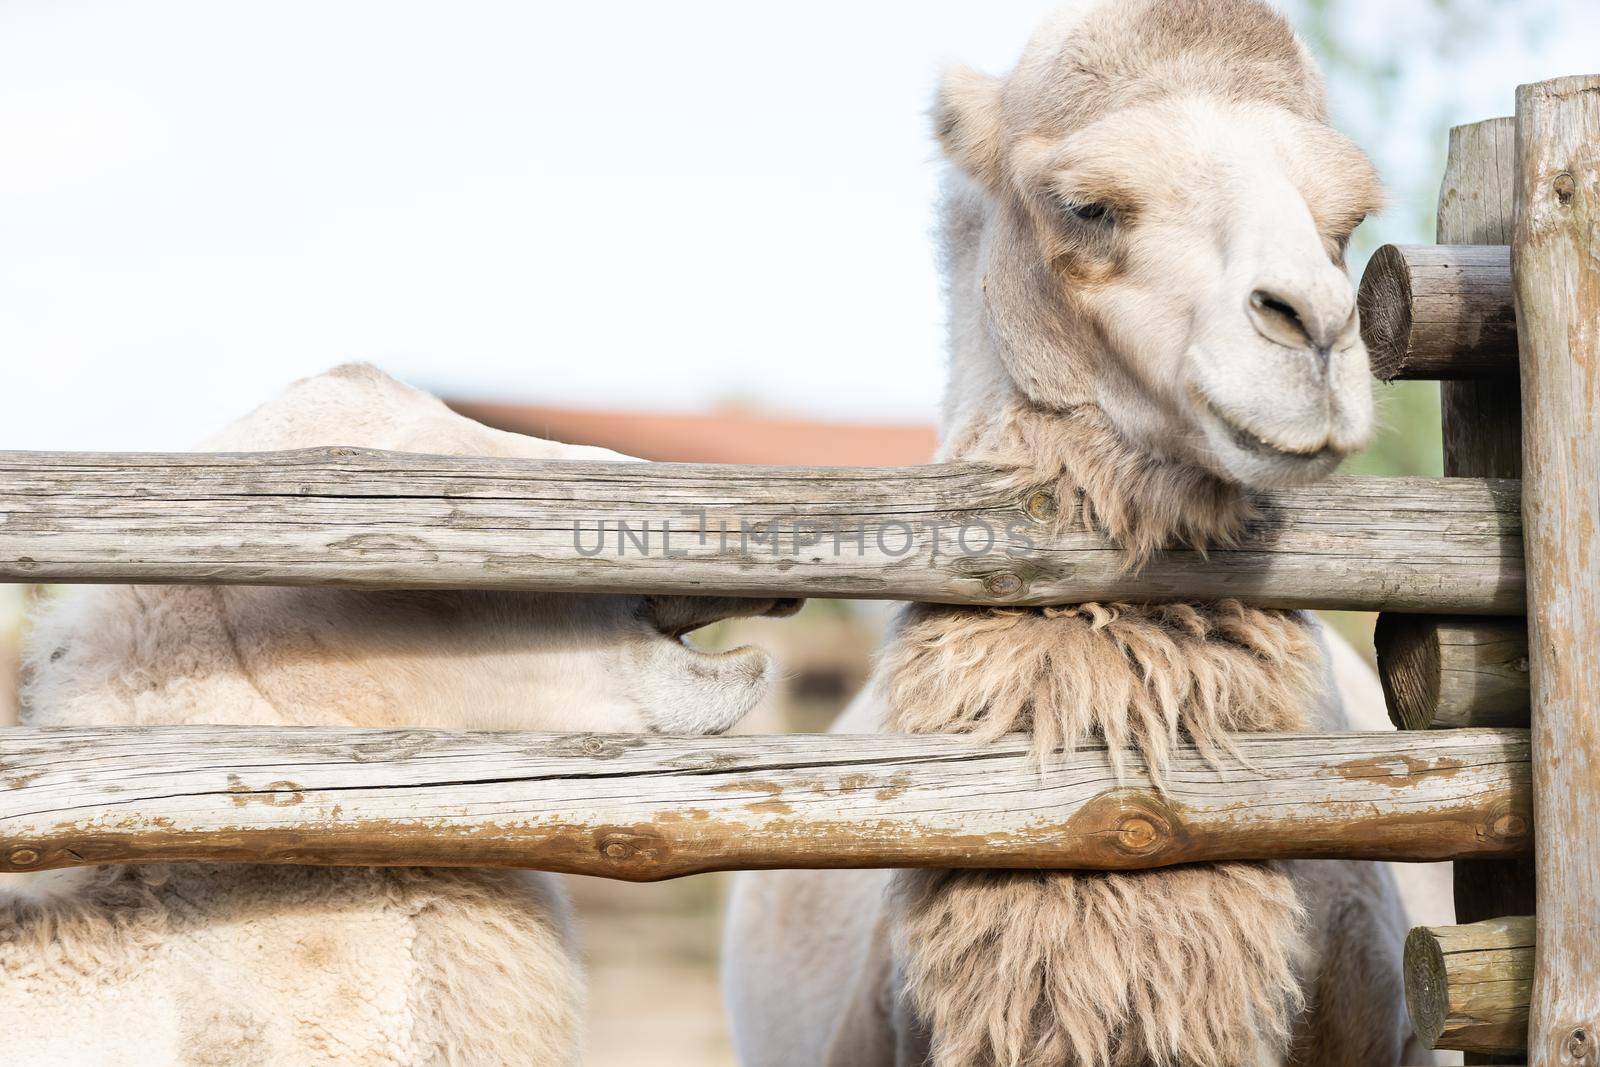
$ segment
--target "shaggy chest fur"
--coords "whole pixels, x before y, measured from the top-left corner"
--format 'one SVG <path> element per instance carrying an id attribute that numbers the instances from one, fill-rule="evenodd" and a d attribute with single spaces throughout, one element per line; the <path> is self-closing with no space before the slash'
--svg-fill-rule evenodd
<path id="1" fill-rule="evenodd" d="M 1304 730 L 1315 691 L 1320 652 L 1305 620 L 1297 614 L 1265 611 L 1226 601 L 1208 605 L 1087 604 L 1060 608 L 977 610 L 920 604 L 908 610 L 886 658 L 891 727 L 902 732 L 971 732 L 988 741 L 1015 730 L 1030 733 L 1041 756 L 1099 738 L 1117 754 L 1131 747 L 1145 755 L 1158 779 L 1172 747 L 1185 735 L 1215 759 L 1222 753 L 1232 732 Z"/>
<path id="2" fill-rule="evenodd" d="M 998 1064 L 1241 1067 L 1282 1063 L 1305 1000 L 1303 976 L 1309 955 L 1302 905 L 1288 873 L 1274 865 L 1233 863 L 1128 873 L 968 871 L 902 872 L 896 876 L 892 908 L 895 952 L 909 999 L 932 1036 L 931 1060 L 941 1067 Z M 1045 768 L 1091 740 L 1107 743 L 1121 772 L 1135 752 L 1159 783 L 1172 748 L 1188 739 L 1219 764 L 1227 759 L 1231 733 L 1305 730 L 1321 697 L 1323 655 L 1305 616 L 1223 601 L 1211 604 L 1093 604 L 1043 609 L 978 609 L 918 604 L 907 609 L 884 654 L 882 673 L 889 728 L 907 732 L 956 732 L 987 739 L 1027 731 Z M 1062 520 L 1097 526 L 1128 549 L 1131 566 L 1163 544 L 1225 544 L 1242 530 L 1252 511 L 1242 492 L 1128 449 L 1093 408 L 1046 414 L 1014 399 L 953 436 L 948 453 L 1011 466 L 1019 492 L 1043 484 L 1072 506 Z"/>
<path id="3" fill-rule="evenodd" d="M 1272 865 L 1225 864 L 1121 874 L 983 871 L 905 872 L 896 877 L 897 952 L 911 999 L 935 1036 L 934 1063 L 945 1064 L 1184 1064 L 1231 1067 L 1279 1062 L 1301 995 L 1297 973 L 1305 948 L 1295 890 L 1287 875 Z M 1213 605 L 1086 605 L 1058 609 L 981 611 L 924 605 L 909 609 L 886 660 L 891 728 L 912 732 L 963 732 L 986 738 L 1028 730 L 1043 762 L 1092 738 L 1140 753 L 1158 780 L 1172 747 L 1185 736 L 1222 761 L 1230 732 L 1304 729 L 1320 654 L 1304 619 L 1227 602 Z"/>

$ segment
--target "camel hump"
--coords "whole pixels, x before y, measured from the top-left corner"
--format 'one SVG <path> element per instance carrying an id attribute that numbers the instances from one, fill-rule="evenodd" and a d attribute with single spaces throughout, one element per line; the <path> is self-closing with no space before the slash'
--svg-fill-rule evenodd
<path id="1" fill-rule="evenodd" d="M 372 364 L 354 361 L 292 383 L 281 393 L 201 444 L 201 451 L 273 451 L 337 446 L 445 455 L 466 455 L 545 460 L 619 461 L 631 458 L 607 449 L 562 443 L 496 429 L 455 412 L 436 396 L 399 380 Z"/>

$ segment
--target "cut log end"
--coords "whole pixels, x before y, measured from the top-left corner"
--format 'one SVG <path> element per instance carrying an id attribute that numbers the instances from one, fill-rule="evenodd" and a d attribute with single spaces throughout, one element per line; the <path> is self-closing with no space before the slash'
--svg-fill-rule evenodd
<path id="1" fill-rule="evenodd" d="M 1374 638 L 1381 682 L 1389 715 L 1398 729 L 1421 730 L 1430 728 L 1439 701 L 1441 669 L 1438 629 L 1429 616 L 1385 614 L 1379 616 Z"/>
<path id="2" fill-rule="evenodd" d="M 1406 1003 L 1414 1032 L 1421 1043 L 1428 1048 L 1436 1048 L 1443 1033 L 1448 1012 L 1448 985 L 1444 954 L 1431 928 L 1419 927 L 1411 930 L 1405 941 L 1403 974 Z"/>
<path id="3" fill-rule="evenodd" d="M 1383 245 L 1371 256 L 1357 290 L 1361 335 L 1368 352 L 1373 375 L 1380 380 L 1387 381 L 1410 377 L 1406 372 L 1412 329 L 1412 296 L 1409 271 L 1403 253 L 1395 245 Z"/>
<path id="4" fill-rule="evenodd" d="M 1417 1038 L 1428 1047 L 1496 1056 L 1517 1056 L 1526 1050 L 1536 922 L 1529 916 L 1493 919 L 1464 925 L 1414 928 L 1407 937 L 1404 950 L 1404 984 L 1408 1010 Z"/>
<path id="5" fill-rule="evenodd" d="M 1382 614 L 1379 618 L 1374 637 L 1379 673 L 1390 718 L 1398 728 L 1409 730 L 1472 727 L 1528 726 L 1529 686 L 1526 620 L 1460 616 L 1425 616 Z"/>
<path id="6" fill-rule="evenodd" d="M 1510 380 L 1518 373 L 1518 347 L 1508 246 L 1395 246 L 1381 247 L 1368 263 L 1358 294 L 1362 331 L 1375 375 L 1381 379 Z"/>

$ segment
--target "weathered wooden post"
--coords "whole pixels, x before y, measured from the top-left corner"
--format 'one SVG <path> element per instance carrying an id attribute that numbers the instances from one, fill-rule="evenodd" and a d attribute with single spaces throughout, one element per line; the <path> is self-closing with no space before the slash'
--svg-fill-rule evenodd
<path id="1" fill-rule="evenodd" d="M 1600 76 L 1564 78 L 1520 87 L 1517 94 L 1516 224 L 1512 246 L 1516 305 L 1521 341 L 1525 536 L 1527 545 L 1538 922 L 1529 1036 L 1529 1067 L 1591 1067 L 1600 1062 L 1600 862 L 1595 835 L 1600 826 Z"/>
<path id="2" fill-rule="evenodd" d="M 1406 986 L 1411 1017 L 1420 1039 L 1428 1046 L 1468 1050 L 1469 1055 L 1505 1056 L 1508 1062 L 1522 1063 L 1528 1028 L 1529 988 L 1532 980 L 1535 920 L 1524 915 L 1457 926 L 1412 929 L 1406 944 Z"/>
<path id="3" fill-rule="evenodd" d="M 1387 706 L 1397 728 L 1408 730 L 1478 727 L 1528 727 L 1529 706 L 1526 622 L 1522 619 L 1384 614 L 1379 618 L 1375 640 Z"/>
<path id="4" fill-rule="evenodd" d="M 1521 412 L 1515 312 L 1509 266 L 1514 204 L 1515 120 L 1506 117 L 1453 128 L 1438 205 L 1437 248 L 1396 248 L 1372 259 L 1362 283 L 1362 326 L 1379 378 L 1440 378 L 1444 475 L 1451 477 L 1518 477 L 1521 473 Z M 1527 719 L 1525 623 L 1519 619 L 1380 616 L 1376 638 L 1380 672 L 1391 716 L 1402 729 L 1525 724 Z M 1455 906 L 1463 937 L 1473 934 L 1479 921 L 1534 913 L 1533 864 L 1522 859 L 1455 861 Z M 1424 971 L 1410 967 L 1407 986 L 1415 1023 L 1424 1038 L 1467 1050 L 1468 1064 L 1520 1062 L 1513 1048 L 1461 1040 L 1470 1030 L 1431 1021 L 1429 1006 L 1448 1002 L 1430 994 Z"/>
<path id="5" fill-rule="evenodd" d="M 1511 118 L 1495 118 L 1451 130 L 1447 165 L 1438 203 L 1436 241 L 1451 245 L 1508 245 L 1512 234 L 1514 143 L 1515 126 Z M 1521 412 L 1516 392 L 1503 377 L 1448 380 L 1441 383 L 1441 410 L 1444 441 L 1444 472 L 1447 477 L 1519 477 L 1521 472 L 1520 439 Z"/>

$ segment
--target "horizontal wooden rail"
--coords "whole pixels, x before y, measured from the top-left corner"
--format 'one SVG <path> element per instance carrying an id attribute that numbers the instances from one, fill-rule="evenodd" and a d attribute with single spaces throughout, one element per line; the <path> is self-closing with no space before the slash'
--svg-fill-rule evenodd
<path id="1" fill-rule="evenodd" d="M 1374 635 L 1379 673 L 1391 719 L 1401 729 L 1480 727 L 1525 727 L 1529 725 L 1530 691 L 1527 624 L 1524 618 L 1490 618 L 1380 614 Z"/>
<path id="2" fill-rule="evenodd" d="M 1362 335 L 1368 349 L 1374 375 L 1382 380 L 1515 378 L 1518 373 L 1518 336 L 1512 296 L 1510 249 L 1504 246 L 1386 246 L 1379 249 L 1370 259 L 1358 290 Z"/>
<path id="3" fill-rule="evenodd" d="M 1353 478 L 1261 495 L 1259 520 L 1236 550 L 1163 553 L 1136 574 L 1101 536 L 1049 521 L 1061 506 L 1046 493 L 1008 491 L 996 471 L 966 464 L 899 468 L 785 468 L 662 464 L 550 463 L 323 449 L 288 453 L 204 455 L 0 453 L 0 581 L 218 583 L 885 598 L 988 605 L 1236 597 L 1265 606 L 1504 614 L 1524 610 L 1519 483 L 1467 479 Z"/>
<path id="4" fill-rule="evenodd" d="M 1526 1050 L 1534 963 L 1536 925 L 1533 916 L 1485 920 L 1465 925 L 1414 928 L 1406 940 L 1404 969 L 1407 1006 L 1417 1035 L 1428 1047 L 1496 1055 L 1519 1054 Z"/>
<path id="5" fill-rule="evenodd" d="M 113 862 L 212 861 L 366 865 L 520 866 L 641 881 L 736 868 L 947 866 L 1131 869 L 1198 861 L 1308 857 L 1426 860 L 1519 853 L 1531 844 L 1526 731 L 1442 731 L 1422 734 L 1246 735 L 1237 742 L 1245 763 L 1214 768 L 1190 748 L 1176 753 L 1161 793 L 1133 757 L 1128 778 L 1118 781 L 1103 748 L 1085 749 L 1042 770 L 1028 759 L 1026 737 L 984 746 L 952 736 L 844 735 L 672 738 L 660 736 L 172 727 L 0 731 L 0 870 L 19 871 Z"/>

